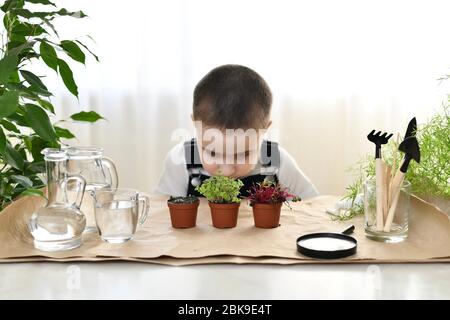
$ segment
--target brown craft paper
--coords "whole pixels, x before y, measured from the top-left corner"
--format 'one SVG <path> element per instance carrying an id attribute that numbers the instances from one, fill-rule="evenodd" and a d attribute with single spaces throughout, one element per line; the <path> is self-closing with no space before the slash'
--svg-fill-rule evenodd
<path id="1" fill-rule="evenodd" d="M 412 201 L 409 238 L 403 242 L 396 244 L 388 244 L 372 241 L 364 237 L 363 217 L 357 217 L 351 221 L 341 222 L 333 221 L 325 211 L 326 207 L 332 207 L 339 198 L 334 196 L 323 196 L 291 205 L 293 209 L 283 207 L 279 228 L 271 229 L 259 229 L 254 227 L 251 209 L 244 200 L 241 205 L 237 227 L 232 229 L 217 229 L 212 227 L 209 208 L 205 200 L 201 200 L 196 228 L 188 229 L 172 229 L 170 222 L 169 211 L 166 204 L 167 196 L 152 196 L 150 214 L 146 223 L 138 229 L 134 239 L 123 244 L 110 244 L 102 241 L 99 236 L 92 233 L 85 233 L 82 247 L 69 251 L 52 253 L 44 252 L 34 249 L 31 236 L 27 229 L 27 223 L 33 211 L 44 203 L 42 199 L 35 197 L 26 197 L 19 199 L 6 208 L 0 215 L 0 262 L 55 261 L 64 262 L 87 261 L 137 261 L 157 264 L 176 265 L 225 263 L 301 264 L 306 263 L 365 263 L 450 262 L 450 218 L 433 206 L 412 196 Z M 358 251 L 356 255 L 344 259 L 328 261 L 312 259 L 301 255 L 296 251 L 296 239 L 305 233 L 329 231 L 339 232 L 352 222 L 357 227 L 354 236 L 358 241 Z M 90 201 L 90 197 L 86 197 L 86 201 Z"/>

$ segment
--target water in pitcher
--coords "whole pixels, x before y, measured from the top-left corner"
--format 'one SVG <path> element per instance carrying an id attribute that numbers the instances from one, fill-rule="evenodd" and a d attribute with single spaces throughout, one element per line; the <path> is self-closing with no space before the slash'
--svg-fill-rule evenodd
<path id="1" fill-rule="evenodd" d="M 83 214 L 74 213 L 73 208 L 67 207 L 43 207 L 35 212 L 30 219 L 30 231 L 34 239 L 34 245 L 38 250 L 53 251 L 66 250 L 77 247 L 81 244 L 81 234 L 85 227 L 86 220 Z"/>
<path id="2" fill-rule="evenodd" d="M 122 200 L 115 201 L 112 201 L 95 207 L 95 215 L 100 235 L 104 241 L 112 243 L 121 243 L 131 239 L 136 230 L 138 218 L 138 206 L 136 201 Z"/>

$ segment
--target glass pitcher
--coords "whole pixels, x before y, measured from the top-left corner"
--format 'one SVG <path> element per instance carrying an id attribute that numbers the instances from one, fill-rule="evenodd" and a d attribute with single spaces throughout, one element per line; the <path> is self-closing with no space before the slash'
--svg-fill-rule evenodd
<path id="1" fill-rule="evenodd" d="M 81 245 L 82 241 L 82 233 L 86 224 L 86 219 L 80 208 L 83 197 L 86 184 L 85 179 L 79 175 L 68 175 L 67 168 L 68 154 L 63 150 L 46 148 L 42 151 L 45 161 L 46 166 L 47 188 L 47 204 L 33 213 L 29 223 L 29 228 L 34 240 L 34 247 L 43 251 L 56 251 L 73 249 Z M 68 184 L 76 186 L 72 188 L 76 191 L 76 197 L 74 202 L 69 202 L 67 194 Z"/>
<path id="2" fill-rule="evenodd" d="M 86 181 L 86 189 L 89 193 L 92 196 L 96 190 L 105 189 L 117 189 L 118 185 L 118 176 L 116 166 L 112 160 L 103 156 L 103 149 L 94 147 L 67 147 L 66 150 L 69 158 L 68 161 L 68 173 L 73 174 L 77 174 L 83 176 Z M 82 204 L 81 208 L 86 217 L 86 231 L 93 232 L 98 231 L 95 220 L 95 216 L 93 210 L 94 206 L 92 197 L 87 197 L 86 197 Z"/>
<path id="3" fill-rule="evenodd" d="M 106 188 L 110 188 L 114 189 L 118 187 L 118 176 L 115 164 L 111 159 L 103 156 L 103 148 L 87 147 L 69 147 L 64 150 L 66 150 L 69 158 L 68 165 L 68 172 L 70 173 L 82 175 L 86 181 L 86 191 L 93 191 Z"/>

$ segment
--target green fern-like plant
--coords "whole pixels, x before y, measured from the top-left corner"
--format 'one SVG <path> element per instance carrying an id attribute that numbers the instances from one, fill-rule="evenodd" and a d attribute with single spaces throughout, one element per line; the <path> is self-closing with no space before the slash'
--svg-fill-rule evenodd
<path id="1" fill-rule="evenodd" d="M 201 185 L 196 187 L 196 190 L 201 194 L 206 197 L 208 201 L 215 203 L 240 203 L 241 199 L 239 197 L 240 192 L 240 188 L 243 186 L 243 182 L 241 180 L 228 177 L 221 175 L 213 176 L 204 181 Z"/>

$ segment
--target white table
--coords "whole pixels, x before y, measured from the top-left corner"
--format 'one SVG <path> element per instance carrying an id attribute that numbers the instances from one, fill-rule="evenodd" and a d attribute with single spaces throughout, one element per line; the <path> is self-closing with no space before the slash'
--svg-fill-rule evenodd
<path id="1" fill-rule="evenodd" d="M 106 262 L 104 263 L 26 263 L 0 264 L 0 299 L 445 299 L 450 299 L 450 264 L 393 264 L 371 265 L 306 265 L 288 266 L 262 265 L 209 265 L 174 267 L 124 262 Z"/>

